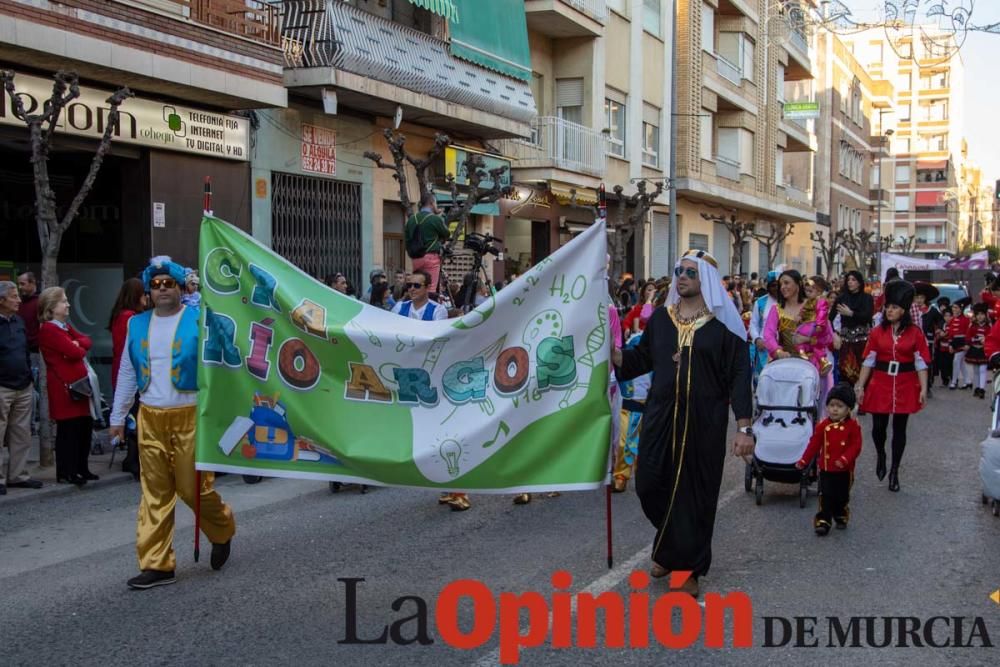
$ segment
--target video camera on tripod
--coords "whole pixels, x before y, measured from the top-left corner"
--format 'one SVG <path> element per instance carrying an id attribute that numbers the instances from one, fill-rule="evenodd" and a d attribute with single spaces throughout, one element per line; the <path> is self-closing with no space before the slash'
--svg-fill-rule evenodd
<path id="1" fill-rule="evenodd" d="M 464 241 L 464 248 L 471 250 L 481 257 L 488 253 L 493 255 L 498 258 L 502 250 L 493 242 L 498 242 L 502 243 L 502 239 L 491 235 L 474 232 L 470 232 L 466 234 Z"/>

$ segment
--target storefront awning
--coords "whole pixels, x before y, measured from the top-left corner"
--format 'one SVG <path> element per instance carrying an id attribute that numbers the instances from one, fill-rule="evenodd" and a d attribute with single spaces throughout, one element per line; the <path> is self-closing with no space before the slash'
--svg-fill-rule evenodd
<path id="1" fill-rule="evenodd" d="M 933 207 L 940 206 L 943 202 L 943 192 L 938 190 L 933 190 L 929 191 L 916 191 L 915 206 L 922 207 Z"/>
<path id="2" fill-rule="evenodd" d="M 576 204 L 580 206 L 595 206 L 598 202 L 597 193 L 593 190 L 581 188 L 576 188 Z M 571 205 L 573 195 L 571 188 L 562 186 L 550 185 L 550 190 L 552 194 L 561 205 Z"/>
<path id="3" fill-rule="evenodd" d="M 437 15 L 444 17 L 451 23 L 457 24 L 460 23 L 460 16 L 458 10 L 452 0 L 408 0 L 411 4 L 425 9 Z"/>
<path id="4" fill-rule="evenodd" d="M 454 56 L 524 81 L 530 81 L 532 76 L 524 0 L 453 0 L 462 21 L 449 21 L 451 39 L 450 51 Z"/>
<path id="5" fill-rule="evenodd" d="M 916 167 L 919 170 L 940 170 L 947 169 L 948 165 L 948 160 L 939 160 L 927 161 L 919 160 Z"/>

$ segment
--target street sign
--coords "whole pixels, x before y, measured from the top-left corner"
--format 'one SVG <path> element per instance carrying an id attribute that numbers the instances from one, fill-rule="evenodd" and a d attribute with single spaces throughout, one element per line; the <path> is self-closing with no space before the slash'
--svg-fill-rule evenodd
<path id="1" fill-rule="evenodd" d="M 783 117 L 786 119 L 815 119 L 820 117 L 820 106 L 819 102 L 787 102 L 783 104 Z"/>

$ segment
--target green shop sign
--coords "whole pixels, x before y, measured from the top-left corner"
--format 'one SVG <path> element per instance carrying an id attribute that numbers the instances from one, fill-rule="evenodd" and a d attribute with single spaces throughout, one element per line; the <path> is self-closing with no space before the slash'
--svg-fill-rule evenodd
<path id="1" fill-rule="evenodd" d="M 815 119 L 820 117 L 820 106 L 819 102 L 787 102 L 783 104 L 783 117 L 786 119 Z"/>

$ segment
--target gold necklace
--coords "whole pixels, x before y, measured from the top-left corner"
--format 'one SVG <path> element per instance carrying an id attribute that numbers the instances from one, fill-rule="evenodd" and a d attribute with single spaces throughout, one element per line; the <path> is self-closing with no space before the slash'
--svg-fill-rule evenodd
<path id="1" fill-rule="evenodd" d="M 679 305 L 675 304 L 670 308 L 672 309 L 675 322 L 679 325 L 691 325 L 699 319 L 709 314 L 710 312 L 706 305 L 704 306 L 691 317 L 683 317 L 680 313 Z"/>

